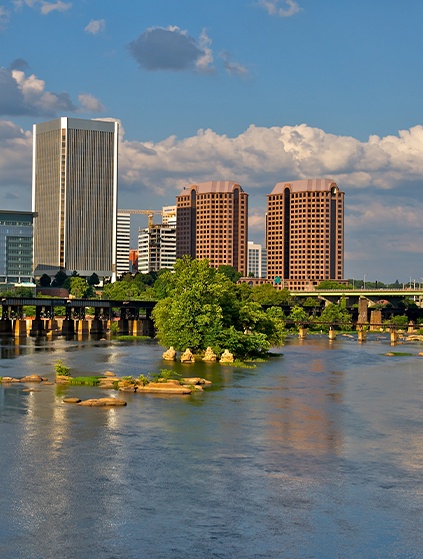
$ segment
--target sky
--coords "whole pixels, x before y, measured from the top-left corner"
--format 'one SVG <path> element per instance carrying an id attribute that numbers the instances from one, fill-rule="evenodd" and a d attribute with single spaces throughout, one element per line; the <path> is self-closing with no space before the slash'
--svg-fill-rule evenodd
<path id="1" fill-rule="evenodd" d="M 58 117 L 114 119 L 120 121 L 119 172 L 119 208 L 156 209 L 175 203 L 175 197 L 186 185 L 211 180 L 235 180 L 249 195 L 249 240 L 264 242 L 266 200 L 276 183 L 306 178 L 331 178 L 345 193 L 345 278 L 423 283 L 423 1 L 417 0 L 0 0 L 0 209 L 31 210 L 32 125 Z"/>

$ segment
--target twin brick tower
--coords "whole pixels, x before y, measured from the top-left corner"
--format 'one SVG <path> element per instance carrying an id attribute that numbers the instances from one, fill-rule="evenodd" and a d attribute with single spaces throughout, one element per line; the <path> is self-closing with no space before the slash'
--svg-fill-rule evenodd
<path id="1" fill-rule="evenodd" d="M 53 275 L 61 269 L 69 274 L 76 270 L 80 276 L 88 276 L 95 272 L 101 277 L 116 278 L 117 200 L 118 192 L 118 122 L 87 120 L 63 117 L 34 126 L 33 167 L 34 257 L 35 277 L 45 274 Z M 277 183 L 268 197 L 266 220 L 267 280 L 277 287 L 298 290 L 310 289 L 325 279 L 342 280 L 344 271 L 344 195 L 333 180 L 325 179 L 306 179 Z M 176 198 L 176 257 L 187 255 L 200 259 L 207 258 L 211 266 L 230 265 L 246 277 L 247 273 L 248 212 L 248 195 L 239 184 L 233 181 L 211 181 L 187 186 Z"/>

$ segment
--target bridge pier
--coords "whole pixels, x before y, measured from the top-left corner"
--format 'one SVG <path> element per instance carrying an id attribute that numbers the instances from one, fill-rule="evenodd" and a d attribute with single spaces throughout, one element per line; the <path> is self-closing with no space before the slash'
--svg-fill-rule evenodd
<path id="1" fill-rule="evenodd" d="M 47 332 L 45 328 L 44 320 L 40 318 L 36 318 L 32 320 L 32 321 L 30 333 L 30 336 L 37 337 L 46 335 Z"/>
<path id="2" fill-rule="evenodd" d="M 27 335 L 27 327 L 26 320 L 24 319 L 17 319 L 14 321 L 13 328 L 13 333 L 15 337 L 26 337 Z"/>
<path id="3" fill-rule="evenodd" d="M 118 334 L 121 335 L 128 335 L 129 333 L 129 320 L 126 318 L 120 318 L 118 322 L 119 329 L 118 330 Z"/>
<path id="4" fill-rule="evenodd" d="M 398 341 L 399 336 L 398 333 L 395 328 L 391 328 L 390 331 L 390 339 L 391 345 L 395 345 Z"/>
<path id="5" fill-rule="evenodd" d="M 75 332 L 75 324 L 73 319 L 69 318 L 65 318 L 62 323 L 62 328 L 61 333 L 64 335 L 73 335 Z"/>
<path id="6" fill-rule="evenodd" d="M 94 317 L 92 321 L 91 322 L 90 334 L 101 335 L 103 332 L 103 323 L 98 317 Z"/>
<path id="7" fill-rule="evenodd" d="M 0 321 L 0 334 L 11 334 L 13 333 L 12 324 L 12 320 L 8 318 L 2 318 Z"/>
<path id="8" fill-rule="evenodd" d="M 299 330 L 299 339 L 306 339 L 307 335 L 308 329 L 303 327 L 300 327 Z"/>
<path id="9" fill-rule="evenodd" d="M 330 341 L 336 340 L 336 331 L 331 327 L 330 327 L 328 336 Z"/>
<path id="10" fill-rule="evenodd" d="M 367 334 L 360 326 L 360 328 L 358 331 L 358 342 L 361 343 L 365 342 L 367 338 Z"/>
<path id="11" fill-rule="evenodd" d="M 89 325 L 88 320 L 84 318 L 85 319 L 78 319 L 76 322 L 77 329 L 76 327 L 76 329 L 78 334 L 88 334 L 89 332 Z"/>

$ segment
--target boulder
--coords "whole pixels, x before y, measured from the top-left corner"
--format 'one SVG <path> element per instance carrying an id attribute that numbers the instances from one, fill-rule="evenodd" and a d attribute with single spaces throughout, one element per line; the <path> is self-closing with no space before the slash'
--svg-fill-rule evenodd
<path id="1" fill-rule="evenodd" d="M 220 362 L 223 363 L 233 363 L 234 359 L 233 354 L 231 353 L 227 350 L 225 350 L 220 358 Z"/>
<path id="2" fill-rule="evenodd" d="M 175 384 L 172 382 L 152 382 L 144 386 L 140 386 L 137 388 L 137 392 L 151 393 L 174 394 L 190 394 L 192 390 L 188 387 L 183 386 L 179 384 Z"/>
<path id="3" fill-rule="evenodd" d="M 162 358 L 165 360 L 172 361 L 176 360 L 176 351 L 175 351 L 173 346 L 172 346 L 162 354 Z"/>
<path id="4" fill-rule="evenodd" d="M 212 347 L 208 347 L 205 352 L 205 354 L 203 358 L 203 361 L 210 362 L 215 362 L 217 358 L 216 354 L 215 354 L 211 348 Z"/>
<path id="5" fill-rule="evenodd" d="M 127 401 L 116 398 L 110 397 L 111 398 L 107 398 L 91 399 L 85 400 L 78 403 L 79 406 L 92 407 L 108 407 L 127 406 Z"/>
<path id="6" fill-rule="evenodd" d="M 195 361 L 195 360 L 194 356 L 189 348 L 188 347 L 182 355 L 181 354 L 180 361 L 183 363 L 194 363 Z"/>
<path id="7" fill-rule="evenodd" d="M 104 374 L 104 377 L 116 377 L 115 373 L 114 373 L 110 371 L 106 371 Z"/>
<path id="8" fill-rule="evenodd" d="M 74 397 L 67 397 L 63 399 L 64 404 L 65 403 L 71 403 L 75 404 L 81 402 L 80 398 Z"/>
<path id="9" fill-rule="evenodd" d="M 43 380 L 39 375 L 33 374 L 34 375 L 29 375 L 22 378 L 21 381 L 21 382 L 25 382 L 27 383 L 31 382 L 35 382 L 39 383 L 43 381 Z"/>

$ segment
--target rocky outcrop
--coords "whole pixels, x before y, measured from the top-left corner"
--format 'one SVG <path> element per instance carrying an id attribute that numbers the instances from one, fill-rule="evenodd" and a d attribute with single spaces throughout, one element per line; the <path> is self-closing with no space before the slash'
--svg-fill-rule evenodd
<path id="1" fill-rule="evenodd" d="M 208 347 L 205 352 L 205 354 L 203 358 L 203 361 L 210 362 L 215 362 L 217 358 L 216 354 L 215 354 L 211 348 L 212 347 Z"/>
<path id="2" fill-rule="evenodd" d="M 111 398 L 107 398 L 91 399 L 81 401 L 76 404 L 80 406 L 93 407 L 114 407 L 127 406 L 127 401 L 117 398 L 109 397 Z"/>
<path id="3" fill-rule="evenodd" d="M 194 363 L 195 361 L 195 360 L 194 356 L 189 348 L 188 347 L 182 355 L 181 354 L 180 361 L 183 363 Z"/>
<path id="4" fill-rule="evenodd" d="M 174 394 L 189 394 L 193 391 L 191 388 L 181 385 L 178 381 L 174 382 L 166 381 L 168 382 L 151 382 L 144 386 L 138 386 L 137 391 L 139 393 L 151 393 Z"/>
<path id="5" fill-rule="evenodd" d="M 227 350 L 225 350 L 221 356 L 220 358 L 220 362 L 223 363 L 233 363 L 234 359 L 234 357 L 232 353 L 231 353 Z"/>
<path id="6" fill-rule="evenodd" d="M 175 361 L 176 359 L 176 351 L 175 351 L 173 346 L 172 346 L 162 354 L 162 358 L 165 360 L 170 361 Z"/>
<path id="7" fill-rule="evenodd" d="M 5 376 L 1 378 L 1 383 L 5 384 L 10 383 L 40 383 L 44 382 L 44 383 L 48 384 L 47 378 L 39 376 L 39 375 L 34 374 L 32 375 L 28 375 L 20 378 L 14 377 Z"/>

